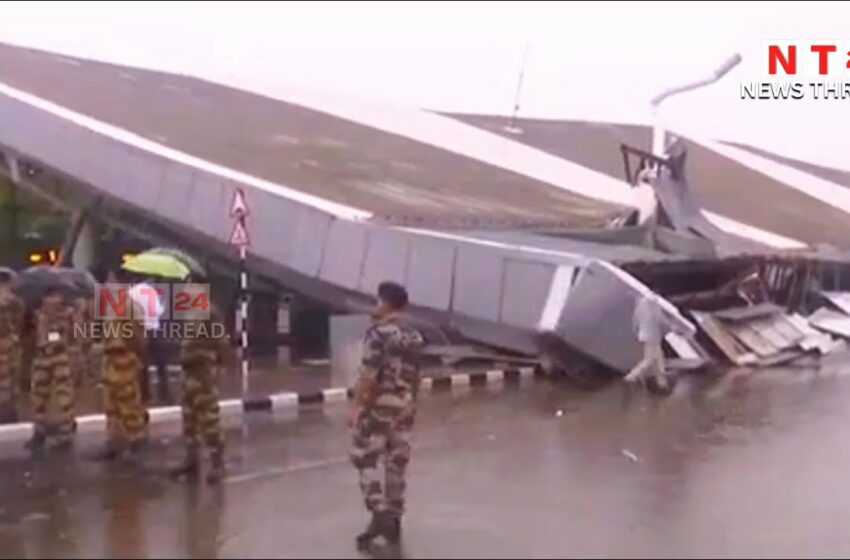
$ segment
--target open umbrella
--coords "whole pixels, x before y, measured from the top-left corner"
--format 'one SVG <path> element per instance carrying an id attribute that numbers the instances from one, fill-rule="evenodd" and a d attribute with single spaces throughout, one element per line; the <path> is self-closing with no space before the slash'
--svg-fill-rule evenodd
<path id="1" fill-rule="evenodd" d="M 12 289 L 24 302 L 28 308 L 33 309 L 39 305 L 46 292 L 52 289 L 58 289 L 64 298 L 69 301 L 85 293 L 81 285 L 75 279 L 80 272 L 73 269 L 41 265 L 26 269 L 16 276 L 12 282 Z"/>
<path id="2" fill-rule="evenodd" d="M 0 266 L 0 281 L 13 281 L 17 275 L 15 271 L 9 268 Z"/>
<path id="3" fill-rule="evenodd" d="M 184 280 L 190 275 L 191 270 L 183 261 L 172 255 L 147 251 L 129 258 L 124 264 L 122 268 L 127 271 L 147 276 L 154 276 L 169 279 Z"/>
<path id="4" fill-rule="evenodd" d="M 58 267 L 52 267 L 55 273 L 60 275 L 74 285 L 76 289 L 76 295 L 86 297 L 93 296 L 97 282 L 97 280 L 87 271 L 70 268 Z"/>
<path id="5" fill-rule="evenodd" d="M 181 249 L 166 247 L 157 247 L 146 251 L 146 253 L 170 255 L 176 258 L 185 264 L 190 270 L 193 275 L 206 277 L 207 273 L 205 267 L 196 259 Z"/>

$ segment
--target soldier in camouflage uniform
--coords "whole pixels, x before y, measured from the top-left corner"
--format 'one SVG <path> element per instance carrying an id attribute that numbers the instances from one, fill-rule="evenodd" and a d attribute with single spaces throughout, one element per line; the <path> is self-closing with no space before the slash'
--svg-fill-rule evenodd
<path id="1" fill-rule="evenodd" d="M 82 328 L 77 331 L 77 336 L 74 337 L 72 343 L 69 347 L 69 355 L 73 378 L 78 386 L 82 385 L 91 375 L 90 371 L 91 365 L 90 361 L 91 345 L 91 341 L 87 335 L 85 328 Z M 82 296 L 74 299 L 72 307 L 74 324 L 82 326 L 90 324 L 92 316 L 91 309 L 91 300 Z"/>
<path id="2" fill-rule="evenodd" d="M 74 334 L 72 308 L 64 302 L 61 294 L 57 288 L 46 292 L 41 305 L 34 313 L 35 335 L 35 353 L 32 364 L 31 387 L 34 433 L 27 447 L 36 451 L 44 446 L 49 436 L 54 436 L 58 448 L 67 448 L 71 446 L 75 423 L 73 414 L 74 402 L 74 382 L 70 368 L 69 350 Z M 52 407 L 57 416 L 50 418 L 48 414 Z"/>
<path id="3" fill-rule="evenodd" d="M 19 377 L 21 354 L 20 350 L 22 329 L 25 310 L 24 304 L 11 290 L 10 282 L 11 278 L 0 273 L 0 423 L 17 421 L 16 399 Z"/>
<path id="4" fill-rule="evenodd" d="M 223 325 L 221 314 L 215 305 L 209 303 L 209 316 L 203 319 L 201 310 L 193 309 L 192 313 L 198 314 L 197 318 L 193 318 L 183 324 L 186 331 L 182 340 L 180 356 L 183 373 L 182 382 L 182 407 L 183 432 L 186 449 L 186 456 L 182 464 L 172 470 L 172 476 L 197 477 L 200 471 L 200 461 L 199 452 L 202 440 L 210 450 L 211 468 L 207 476 L 207 483 L 212 484 L 218 483 L 224 475 L 224 442 L 221 428 L 217 384 L 220 371 L 228 356 L 228 342 L 226 338 L 215 338 L 214 324 Z"/>
<path id="5" fill-rule="evenodd" d="M 411 454 L 410 435 L 413 427 L 420 379 L 418 355 L 424 343 L 422 336 L 398 317 L 408 303 L 407 291 L 396 283 L 384 282 L 378 288 L 378 305 L 373 314 L 373 323 L 365 334 L 362 365 L 355 390 L 355 405 L 351 422 L 354 428 L 351 458 L 360 475 L 360 484 L 367 508 L 373 515 L 370 525 L 357 539 L 358 548 L 366 549 L 374 538 L 382 536 L 391 544 L 399 543 L 402 517 L 404 511 L 405 473 Z M 380 469 L 383 465 L 383 477 Z"/>
<path id="6" fill-rule="evenodd" d="M 119 318 L 107 322 L 104 326 L 104 354 L 102 380 L 104 409 L 107 420 L 107 444 L 103 459 L 113 460 L 126 450 L 133 454 L 137 454 L 146 437 L 147 419 L 147 412 L 142 401 L 139 379 L 139 370 L 145 362 L 146 342 L 142 325 L 137 319 Z"/>

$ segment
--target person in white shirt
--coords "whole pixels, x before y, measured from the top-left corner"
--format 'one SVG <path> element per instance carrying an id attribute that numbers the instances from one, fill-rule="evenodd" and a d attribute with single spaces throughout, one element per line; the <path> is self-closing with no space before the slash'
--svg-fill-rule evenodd
<path id="1" fill-rule="evenodd" d="M 626 382 L 635 382 L 653 374 L 659 387 L 663 390 L 667 389 L 669 385 L 666 374 L 666 367 L 662 344 L 663 339 L 672 329 L 672 325 L 663 312 L 657 294 L 651 293 L 638 296 L 633 317 L 633 327 L 638 340 L 642 343 L 644 348 L 642 360 L 625 377 Z"/>
<path id="2" fill-rule="evenodd" d="M 148 362 L 143 365 L 140 382 L 144 402 L 149 404 L 151 394 L 150 385 L 149 368 L 152 363 L 155 367 L 158 383 L 158 397 L 160 402 L 166 403 L 170 401 L 166 359 L 166 343 L 161 326 L 161 318 L 164 312 L 162 300 L 148 279 L 131 287 L 129 293 L 130 297 L 144 312 L 144 325 L 148 348 Z"/>

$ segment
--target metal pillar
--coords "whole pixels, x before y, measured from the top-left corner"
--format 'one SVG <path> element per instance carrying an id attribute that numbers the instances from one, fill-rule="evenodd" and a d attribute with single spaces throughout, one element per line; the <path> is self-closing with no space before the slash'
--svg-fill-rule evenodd
<path id="1" fill-rule="evenodd" d="M 71 225 L 67 233 L 58 257 L 56 264 L 58 266 L 70 266 L 72 261 L 72 256 L 75 251 L 79 237 L 87 220 L 87 212 L 83 208 L 75 212 L 72 219 Z"/>
<path id="2" fill-rule="evenodd" d="M 661 157 L 666 157 L 665 150 L 665 143 L 666 131 L 658 112 L 659 105 L 668 98 L 678 94 L 697 89 L 714 83 L 719 80 L 741 62 L 742 58 L 740 54 L 736 53 L 715 70 L 712 75 L 706 78 L 679 86 L 669 88 L 659 94 L 650 101 L 650 105 L 653 121 L 652 154 Z"/>

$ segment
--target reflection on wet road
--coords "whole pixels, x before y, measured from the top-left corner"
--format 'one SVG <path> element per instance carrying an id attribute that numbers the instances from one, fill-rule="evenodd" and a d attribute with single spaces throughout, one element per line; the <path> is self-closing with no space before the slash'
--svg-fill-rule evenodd
<path id="1" fill-rule="evenodd" d="M 850 377 L 790 370 L 727 376 L 721 379 L 685 379 L 668 400 L 628 394 L 619 386 L 585 394 L 547 383 L 501 391 L 477 388 L 466 394 L 440 394 L 423 400 L 410 476 L 410 512 L 406 520 L 405 557 L 689 556 L 846 556 L 850 551 L 850 484 L 850 443 L 846 434 L 850 415 Z M 355 477 L 346 459 L 348 438 L 343 407 L 308 410 L 290 418 L 250 417 L 245 430 L 235 425 L 229 434 L 229 478 L 220 490 L 171 482 L 162 475 L 165 466 L 180 457 L 175 425 L 162 428 L 143 467 L 105 466 L 85 458 L 99 442 L 93 435 L 81 439 L 75 456 L 32 461 L 14 445 L 0 447 L 0 557 L 357 557 L 352 538 L 365 522 Z"/>

